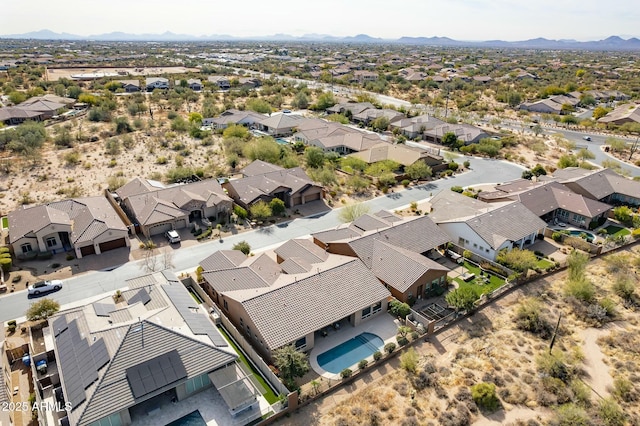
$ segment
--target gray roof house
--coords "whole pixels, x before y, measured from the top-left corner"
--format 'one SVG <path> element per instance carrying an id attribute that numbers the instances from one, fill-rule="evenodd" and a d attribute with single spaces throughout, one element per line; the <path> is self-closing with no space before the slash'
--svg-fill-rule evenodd
<path id="1" fill-rule="evenodd" d="M 161 234 L 168 230 L 185 228 L 188 223 L 204 218 L 213 218 L 213 220 L 227 220 L 232 208 L 232 201 L 217 180 L 213 179 L 161 188 L 154 187 L 150 183 L 140 179 L 135 179 L 117 190 L 117 193 L 121 200 L 122 208 L 143 234 L 148 237 Z"/>
<path id="2" fill-rule="evenodd" d="M 220 335 L 204 309 L 193 307 L 193 300 L 184 286 L 172 273 L 163 272 L 136 278 L 126 282 L 130 290 L 123 291 L 124 302 L 116 307 L 111 297 L 77 308 L 59 313 L 49 319 L 49 326 L 44 329 L 46 342 L 51 342 L 54 359 L 46 353 L 33 355 L 35 363 L 44 357 L 57 374 L 55 378 L 61 388 L 64 401 L 70 404 L 71 409 L 60 414 L 59 422 L 73 426 L 104 424 L 126 425 L 143 420 L 151 424 L 163 424 L 180 416 L 172 402 L 178 403 L 202 391 L 211 389 L 211 403 L 225 408 L 215 414 L 217 424 L 244 424 L 260 416 L 261 396 L 249 379 L 236 365 L 237 355 Z M 44 398 L 54 393 L 44 390 Z"/>
<path id="3" fill-rule="evenodd" d="M 265 119 L 266 116 L 252 111 L 243 111 L 232 109 L 222 112 L 219 117 L 211 118 L 203 118 L 203 125 L 209 125 L 216 129 L 224 129 L 231 125 L 243 125 L 249 127 L 257 127 L 257 123 Z"/>
<path id="4" fill-rule="evenodd" d="M 522 248 L 534 242 L 538 234 L 542 233 L 546 226 L 545 222 L 519 202 L 499 203 L 485 203 L 449 190 L 443 190 L 434 196 L 430 201 L 432 209 L 429 216 L 438 226 L 442 230 L 449 235 L 450 240 L 459 246 L 491 260 L 495 260 L 498 252 L 503 249 Z"/>
<path id="5" fill-rule="evenodd" d="M 586 170 L 581 168 L 571 167 L 572 168 L 560 169 L 554 172 L 553 178 L 574 192 L 583 196 L 606 203 L 616 205 L 623 204 L 636 206 L 640 206 L 640 182 L 622 176 L 610 169 L 594 170 Z"/>
<path id="6" fill-rule="evenodd" d="M 152 91 L 155 89 L 169 89 L 169 81 L 167 78 L 161 77 L 148 77 L 147 79 L 146 77 L 145 87 L 147 91 Z"/>
<path id="7" fill-rule="evenodd" d="M 140 84 L 139 80 L 120 80 L 116 83 L 120 83 L 123 90 L 127 93 L 137 92 L 140 91 Z"/>
<path id="8" fill-rule="evenodd" d="M 77 258 L 92 254 L 96 254 L 122 247 L 129 247 L 128 229 L 116 211 L 105 197 L 88 197 L 60 201 L 28 208 L 23 208 L 10 212 L 8 216 L 9 224 L 9 242 L 17 256 L 28 258 L 35 255 L 39 252 L 60 252 L 73 250 Z"/>
<path id="9" fill-rule="evenodd" d="M 410 139 L 414 139 L 418 137 L 422 138 L 425 131 L 433 128 L 439 125 L 445 124 L 445 122 L 430 115 L 423 115 L 410 118 L 405 118 L 395 121 L 390 124 L 390 128 L 399 132 Z"/>
<path id="10" fill-rule="evenodd" d="M 258 123 L 258 127 L 269 135 L 275 137 L 279 137 L 290 136 L 294 133 L 294 129 L 307 119 L 299 115 L 289 114 L 282 114 L 274 114 L 267 118 L 265 118 Z"/>
<path id="11" fill-rule="evenodd" d="M 229 268 L 230 263 L 238 262 L 231 253 L 213 254 L 201 262 L 202 268 L 215 268 L 203 273 L 203 288 L 236 326 L 248 339 L 257 351 L 270 359 L 273 350 L 291 344 L 301 351 L 310 351 L 314 346 L 315 338 L 321 335 L 323 329 L 337 323 L 356 326 L 372 316 L 386 311 L 390 293 L 359 259 L 325 253 L 310 241 L 293 240 L 276 249 L 278 263 L 265 253 L 260 256 L 261 260 L 247 258 L 235 267 Z"/>
<path id="12" fill-rule="evenodd" d="M 286 207 L 293 207 L 322 198 L 322 187 L 311 180 L 301 168 L 286 169 L 258 160 L 256 160 L 244 169 L 245 177 L 228 181 L 223 184 L 229 195 L 236 203 L 246 209 L 258 201 L 270 202 L 274 198 L 279 198 L 284 201 Z"/>
<path id="13" fill-rule="evenodd" d="M 592 222 L 596 222 L 601 218 L 606 218 L 608 214 L 611 210 L 612 206 L 583 196 L 570 190 L 565 186 L 557 182 L 550 182 L 525 191 L 510 195 L 509 198 L 520 202 L 527 208 L 543 220 L 549 223 L 556 222 L 568 223 L 575 226 L 586 227 Z"/>

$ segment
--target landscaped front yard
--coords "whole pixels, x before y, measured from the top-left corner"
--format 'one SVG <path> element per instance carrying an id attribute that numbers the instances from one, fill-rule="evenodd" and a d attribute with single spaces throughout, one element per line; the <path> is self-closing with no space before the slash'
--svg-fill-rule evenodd
<path id="1" fill-rule="evenodd" d="M 545 271 L 555 266 L 555 263 L 547 259 L 543 258 L 539 258 L 535 268 Z"/>
<path id="2" fill-rule="evenodd" d="M 466 282 L 460 277 L 455 277 L 454 279 L 457 283 L 459 288 L 470 287 L 479 295 L 491 292 L 505 284 L 505 280 L 487 272 L 483 272 L 484 276 L 480 276 L 481 268 L 467 261 L 465 261 L 463 265 L 468 272 L 474 274 L 475 278 Z M 488 277 L 488 282 L 485 282 L 484 277 Z"/>

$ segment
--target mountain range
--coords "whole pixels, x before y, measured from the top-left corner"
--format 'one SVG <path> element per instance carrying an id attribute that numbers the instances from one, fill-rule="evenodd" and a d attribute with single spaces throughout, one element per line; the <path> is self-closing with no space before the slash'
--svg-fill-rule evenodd
<path id="1" fill-rule="evenodd" d="M 464 41 L 456 40 L 446 37 L 403 37 L 396 39 L 382 39 L 363 34 L 346 37 L 339 37 L 322 34 L 307 34 L 300 36 L 294 36 L 286 34 L 278 34 L 248 37 L 240 37 L 218 34 L 202 36 L 197 36 L 167 32 L 160 34 L 133 34 L 121 32 L 114 32 L 96 35 L 83 36 L 66 33 L 57 33 L 46 29 L 38 31 L 16 34 L 0 35 L 0 39 L 17 39 L 87 41 L 160 41 L 165 42 L 176 41 L 180 42 L 217 41 L 271 41 L 357 43 L 384 43 L 414 45 L 460 47 L 526 48 L 535 49 L 571 49 L 594 50 L 640 50 L 640 39 L 633 37 L 628 39 L 624 39 L 618 36 L 612 36 L 602 40 L 592 41 L 558 40 L 539 38 L 517 41 L 490 40 L 486 41 Z"/>

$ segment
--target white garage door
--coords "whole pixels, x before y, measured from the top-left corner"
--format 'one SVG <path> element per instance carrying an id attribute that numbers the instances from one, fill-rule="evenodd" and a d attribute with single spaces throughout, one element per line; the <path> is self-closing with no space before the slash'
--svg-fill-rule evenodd
<path id="1" fill-rule="evenodd" d="M 149 233 L 151 236 L 156 235 L 162 234 L 167 231 L 172 229 L 172 227 L 170 223 L 164 223 L 166 224 L 155 225 L 149 228 Z"/>

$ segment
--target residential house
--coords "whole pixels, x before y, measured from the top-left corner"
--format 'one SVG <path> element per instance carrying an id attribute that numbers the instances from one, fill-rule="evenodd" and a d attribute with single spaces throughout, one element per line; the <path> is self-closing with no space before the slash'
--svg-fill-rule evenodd
<path id="1" fill-rule="evenodd" d="M 560 222 L 585 228 L 604 221 L 611 210 L 612 206 L 583 196 L 570 190 L 565 186 L 557 182 L 548 182 L 528 190 L 511 194 L 509 198 L 518 201 L 543 220 L 548 223 Z"/>
<path id="2" fill-rule="evenodd" d="M 368 149 L 379 143 L 387 143 L 378 134 L 370 132 L 365 132 L 337 123 L 319 119 L 306 119 L 298 126 L 297 131 L 294 135 L 294 140 L 302 142 L 308 145 L 316 146 L 322 149 L 326 152 L 336 152 L 342 154 L 347 154 Z"/>
<path id="3" fill-rule="evenodd" d="M 156 89 L 169 89 L 169 81 L 167 78 L 159 77 L 148 77 L 147 79 L 146 77 L 145 87 L 148 92 L 152 91 Z"/>
<path id="4" fill-rule="evenodd" d="M 358 70 L 353 72 L 353 80 L 361 84 L 364 84 L 368 82 L 373 82 L 378 80 L 378 73 L 370 71 L 364 70 Z"/>
<path id="5" fill-rule="evenodd" d="M 281 114 L 274 114 L 267 118 L 263 118 L 258 124 L 259 129 L 274 137 L 284 137 L 293 135 L 296 129 L 302 122 L 306 120 L 303 116 L 292 114 Z"/>
<path id="6" fill-rule="evenodd" d="M 240 77 L 238 80 L 240 89 L 241 88 L 243 88 L 251 90 L 251 89 L 255 89 L 261 86 L 262 84 L 261 80 L 255 77 Z"/>
<path id="7" fill-rule="evenodd" d="M 204 283 L 203 287 L 225 314 L 248 339 L 256 350 L 270 360 L 275 349 L 292 344 L 297 350 L 307 352 L 314 347 L 315 341 L 327 327 L 342 326 L 356 326 L 387 311 L 387 303 L 390 293 L 361 261 L 352 257 L 327 254 L 297 240 L 278 249 L 278 264 L 266 253 L 257 257 L 241 259 L 239 255 L 228 251 L 215 253 L 201 262 Z"/>
<path id="8" fill-rule="evenodd" d="M 438 226 L 441 230 L 448 234 L 452 242 L 465 249 L 491 260 L 495 260 L 499 251 L 503 249 L 522 248 L 535 242 L 537 235 L 542 233 L 546 227 L 546 223 L 522 204 L 515 201 L 504 204 L 489 204 L 449 190 L 443 190 L 434 196 L 430 201 L 432 210 L 428 215 Z"/>
<path id="9" fill-rule="evenodd" d="M 447 168 L 447 164 L 443 161 L 443 157 L 432 151 L 410 146 L 399 144 L 379 143 L 371 148 L 355 153 L 349 154 L 349 156 L 361 159 L 368 164 L 372 164 L 380 161 L 389 160 L 395 161 L 401 165 L 403 169 L 420 161 L 431 167 L 434 172 L 443 170 Z"/>
<path id="10" fill-rule="evenodd" d="M 16 256 L 28 258 L 34 257 L 40 252 L 48 252 L 57 253 L 73 250 L 77 258 L 93 254 L 98 254 L 118 248 L 130 246 L 127 228 L 118 214 L 105 197 L 87 197 L 54 202 L 42 205 L 14 210 L 8 214 L 9 226 L 9 241 Z"/>
<path id="11" fill-rule="evenodd" d="M 402 113 L 395 110 L 387 109 L 366 109 L 360 113 L 352 115 L 351 120 L 356 123 L 362 123 L 366 125 L 370 125 L 376 118 L 385 117 L 392 123 L 407 117 Z"/>
<path id="12" fill-rule="evenodd" d="M 459 141 L 461 141 L 466 145 L 477 143 L 482 139 L 490 137 L 485 131 L 478 127 L 464 123 L 453 124 L 445 123 L 444 124 L 440 124 L 430 129 L 426 129 L 423 133 L 423 138 L 428 141 L 442 143 L 442 139 L 445 134 L 450 133 L 455 134 Z"/>
<path id="13" fill-rule="evenodd" d="M 427 258 L 436 249 L 450 241 L 449 236 L 444 232 L 427 216 L 402 219 L 387 211 L 381 211 L 374 214 L 364 214 L 346 227 L 311 234 L 315 244 L 329 253 L 358 257 L 387 287 L 394 297 L 405 302 L 438 293 L 446 288 L 446 275 L 448 270 Z"/>
<path id="14" fill-rule="evenodd" d="M 286 169 L 256 159 L 242 171 L 244 178 L 230 180 L 223 185 L 234 202 L 246 209 L 259 201 L 269 202 L 274 198 L 279 198 L 284 202 L 286 207 L 293 207 L 313 201 L 322 199 L 322 187 L 311 180 L 300 167 Z"/>
<path id="15" fill-rule="evenodd" d="M 202 84 L 201 80 L 192 78 L 187 80 L 187 87 L 194 91 L 201 91 L 202 89 Z"/>
<path id="16" fill-rule="evenodd" d="M 207 80 L 211 83 L 216 84 L 220 90 L 227 90 L 231 88 L 231 86 L 229 78 L 224 76 L 209 76 Z"/>
<path id="17" fill-rule="evenodd" d="M 598 119 L 598 122 L 607 124 L 620 125 L 627 123 L 640 123 L 640 104 L 622 104 L 609 113 L 605 116 Z"/>
<path id="18" fill-rule="evenodd" d="M 120 83 L 122 88 L 125 92 L 126 93 L 131 93 L 140 91 L 140 84 L 139 80 L 120 80 L 116 83 Z"/>
<path id="19" fill-rule="evenodd" d="M 574 192 L 582 195 L 591 199 L 614 205 L 622 205 L 640 206 L 640 182 L 620 175 L 610 169 L 594 170 L 588 170 L 576 167 L 556 170 L 553 175 L 553 179 L 559 182 Z"/>
<path id="20" fill-rule="evenodd" d="M 236 363 L 238 356 L 222 337 L 204 309 L 193 307 L 193 301 L 186 288 L 173 273 L 165 271 L 127 280 L 127 290 L 121 291 L 121 302 L 116 306 L 111 296 L 77 308 L 60 312 L 51 317 L 44 329 L 45 351 L 31 355 L 34 365 L 44 360 L 47 365 L 43 373 L 37 372 L 38 390 L 36 398 L 46 402 L 65 401 L 70 408 L 53 413 L 55 423 L 76 426 L 115 425 L 125 426 L 135 423 L 159 424 L 174 420 L 180 413 L 171 414 L 171 408 L 201 392 L 210 392 L 213 415 L 217 424 L 245 424 L 259 418 L 266 403 L 249 378 Z"/>
<path id="21" fill-rule="evenodd" d="M 186 227 L 189 223 L 209 217 L 211 221 L 227 221 L 232 208 L 233 203 L 220 184 L 216 179 L 212 179 L 167 187 L 162 187 L 156 183 L 152 185 L 147 181 L 137 178 L 115 191 L 121 200 L 121 206 L 143 235 L 147 237 L 161 234 L 169 230 L 181 229 Z"/>
<path id="22" fill-rule="evenodd" d="M 524 103 L 519 106 L 519 109 L 534 112 L 545 113 L 562 114 L 566 112 L 563 108 L 564 105 L 574 108 L 580 103 L 580 96 L 575 97 L 570 94 L 566 95 L 557 95 L 552 97 L 529 103 Z"/>
<path id="23" fill-rule="evenodd" d="M 348 102 L 344 103 L 339 103 L 330 107 L 326 109 L 327 114 L 340 114 L 344 115 L 348 117 L 359 114 L 368 109 L 377 109 L 374 105 L 368 102 L 362 102 L 358 103 L 352 102 Z"/>
<path id="24" fill-rule="evenodd" d="M 56 96 L 51 94 L 33 97 L 13 107 L 6 107 L 0 108 L 0 122 L 9 125 L 16 125 L 28 120 L 37 121 L 41 121 L 49 119 L 67 109 L 77 101 L 75 99 Z"/>
<path id="25" fill-rule="evenodd" d="M 390 124 L 390 129 L 399 133 L 410 139 L 423 138 L 424 132 L 429 129 L 432 129 L 439 125 L 445 124 L 445 122 L 430 115 L 423 115 L 415 117 L 398 120 Z"/>
<path id="26" fill-rule="evenodd" d="M 219 117 L 211 118 L 203 118 L 203 125 L 211 126 L 216 129 L 224 129 L 231 125 L 243 125 L 250 128 L 256 127 L 260 121 L 264 120 L 266 116 L 253 111 L 243 111 L 232 109 L 222 112 Z"/>

